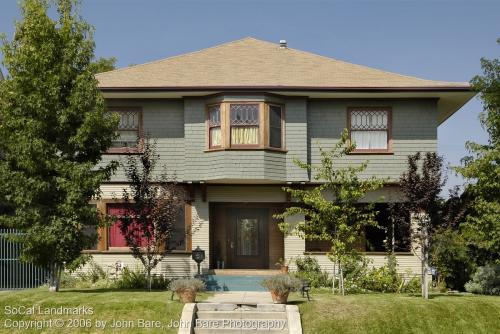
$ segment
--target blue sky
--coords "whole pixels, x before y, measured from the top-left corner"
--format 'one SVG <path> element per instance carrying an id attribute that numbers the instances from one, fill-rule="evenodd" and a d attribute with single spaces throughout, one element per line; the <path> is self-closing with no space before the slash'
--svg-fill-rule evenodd
<path id="1" fill-rule="evenodd" d="M 291 47 L 355 63 L 422 78 L 449 81 L 467 81 L 480 72 L 480 57 L 499 58 L 500 48 L 495 42 L 500 35 L 500 1 L 496 0 L 370 1 L 304 1 L 294 0 L 282 1 L 264 0 L 258 1 L 186 0 L 182 1 L 138 0 L 83 0 L 82 16 L 96 28 L 96 56 L 117 56 L 119 67 L 140 63 L 192 51 L 248 36 L 276 42 L 285 38 Z M 481 103 L 475 98 L 438 128 L 439 151 L 451 165 L 457 165 L 466 152 L 464 146 L 467 140 L 485 142 L 487 137 L 478 120 L 478 114 L 481 110 Z M 14 20 L 20 18 L 16 0 L 2 0 L 0 4 L 0 31 L 12 37 Z M 463 183 L 457 176 L 450 175 L 449 186 Z"/>

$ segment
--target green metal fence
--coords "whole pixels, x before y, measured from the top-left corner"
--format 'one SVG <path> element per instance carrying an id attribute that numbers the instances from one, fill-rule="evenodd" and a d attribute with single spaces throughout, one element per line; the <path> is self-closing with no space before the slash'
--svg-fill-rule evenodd
<path id="1" fill-rule="evenodd" d="M 6 236 L 12 234 L 21 234 L 20 231 L 13 229 L 0 229 L 0 290 L 22 289 L 38 287 L 47 281 L 48 271 L 42 268 L 36 266 L 31 263 L 24 262 L 19 259 L 22 246 L 19 243 L 8 240 Z"/>

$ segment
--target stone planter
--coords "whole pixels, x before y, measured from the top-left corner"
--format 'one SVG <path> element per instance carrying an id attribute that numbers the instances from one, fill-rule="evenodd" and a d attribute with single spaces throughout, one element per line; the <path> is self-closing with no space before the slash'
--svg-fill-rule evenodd
<path id="1" fill-rule="evenodd" d="M 276 291 L 272 290 L 270 291 L 272 299 L 275 304 L 286 304 L 288 299 L 289 291 L 283 293 Z"/>
<path id="2" fill-rule="evenodd" d="M 196 297 L 197 291 L 192 289 L 181 289 L 176 291 L 177 295 L 178 293 L 179 298 L 182 303 L 194 303 L 196 299 Z"/>

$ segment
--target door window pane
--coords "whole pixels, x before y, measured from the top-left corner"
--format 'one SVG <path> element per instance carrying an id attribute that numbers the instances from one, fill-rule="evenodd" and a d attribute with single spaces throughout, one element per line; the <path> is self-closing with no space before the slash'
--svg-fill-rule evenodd
<path id="1" fill-rule="evenodd" d="M 250 256 L 255 256 L 259 255 L 258 245 L 259 231 L 259 224 L 258 219 L 244 219 L 238 218 L 236 224 L 237 222 L 237 227 L 236 232 L 237 236 L 237 255 Z"/>

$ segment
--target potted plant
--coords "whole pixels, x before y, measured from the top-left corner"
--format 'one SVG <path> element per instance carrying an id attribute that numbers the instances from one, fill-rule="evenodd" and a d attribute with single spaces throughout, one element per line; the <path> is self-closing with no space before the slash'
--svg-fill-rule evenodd
<path id="1" fill-rule="evenodd" d="M 290 291 L 295 291 L 299 289 L 301 285 L 301 281 L 298 279 L 287 274 L 280 274 L 264 279 L 261 283 L 261 285 L 270 291 L 273 302 L 277 304 L 286 304 Z"/>
<path id="2" fill-rule="evenodd" d="M 205 286 L 204 282 L 198 279 L 177 279 L 171 282 L 170 286 L 170 290 L 177 293 L 181 302 L 186 303 L 194 303 L 196 299 L 196 295 L 198 291 L 204 290 Z"/>
<path id="3" fill-rule="evenodd" d="M 280 269 L 281 273 L 286 274 L 289 272 L 289 266 L 290 260 L 287 260 L 283 258 L 280 258 L 276 264 L 276 266 L 280 267 Z"/>

